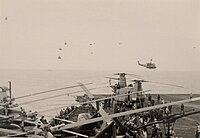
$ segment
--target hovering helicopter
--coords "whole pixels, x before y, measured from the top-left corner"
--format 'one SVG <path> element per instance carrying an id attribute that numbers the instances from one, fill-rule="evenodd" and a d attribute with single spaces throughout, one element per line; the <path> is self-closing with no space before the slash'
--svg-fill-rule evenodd
<path id="1" fill-rule="evenodd" d="M 152 58 L 149 63 L 143 64 L 141 64 L 138 60 L 138 65 L 145 67 L 149 69 L 156 69 L 156 64 L 154 63 L 152 63 Z"/>
<path id="2" fill-rule="evenodd" d="M 58 56 L 58 59 L 61 59 L 61 56 Z"/>

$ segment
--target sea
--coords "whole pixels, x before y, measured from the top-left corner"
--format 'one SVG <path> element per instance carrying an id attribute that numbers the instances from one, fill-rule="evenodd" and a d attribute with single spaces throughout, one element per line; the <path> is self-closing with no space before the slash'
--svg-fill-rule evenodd
<path id="1" fill-rule="evenodd" d="M 71 105 L 75 103 L 76 96 L 84 95 L 84 91 L 78 86 L 77 82 L 80 82 L 87 85 L 85 86 L 94 94 L 112 94 L 112 90 L 109 86 L 109 79 L 105 77 L 118 78 L 118 75 L 114 75 L 117 71 L 102 71 L 80 70 L 15 70 L 6 70 L 1 69 L 0 72 L 0 86 L 8 86 L 8 81 L 11 81 L 12 85 L 12 97 L 15 98 L 15 102 L 21 107 L 25 108 L 26 111 L 37 111 L 39 115 L 43 115 L 47 116 L 52 117 L 59 114 L 60 110 L 65 108 L 66 106 Z M 200 71 L 163 71 L 150 70 L 146 71 L 131 71 L 127 72 L 127 80 L 128 84 L 133 83 L 133 80 L 147 80 L 143 84 L 143 90 L 152 90 L 151 93 L 156 94 L 188 94 L 188 97 L 191 93 L 196 94 L 200 94 Z M 117 83 L 116 79 L 111 81 L 112 85 L 113 84 Z M 71 86 L 75 86 L 72 88 L 67 88 Z"/>

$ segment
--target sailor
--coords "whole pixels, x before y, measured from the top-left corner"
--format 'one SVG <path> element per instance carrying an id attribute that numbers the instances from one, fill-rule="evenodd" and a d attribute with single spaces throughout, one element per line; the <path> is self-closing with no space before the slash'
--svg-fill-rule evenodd
<path id="1" fill-rule="evenodd" d="M 157 103 L 160 104 L 160 94 L 158 94 L 157 97 Z"/>
<path id="2" fill-rule="evenodd" d="M 154 106 L 155 104 L 155 100 L 151 100 L 151 105 Z"/>
<path id="3" fill-rule="evenodd" d="M 147 131 L 147 127 L 145 126 L 143 128 L 143 132 L 144 138 L 147 138 L 148 134 Z M 144 125 L 148 125 L 147 124 L 147 122 L 145 122 Z"/>
<path id="4" fill-rule="evenodd" d="M 196 131 L 196 136 L 195 134 L 196 138 L 199 138 L 200 136 L 200 124 L 198 123 Z"/>
<path id="5" fill-rule="evenodd" d="M 193 95 L 191 91 L 190 95 L 190 99 L 192 99 Z"/>
<path id="6" fill-rule="evenodd" d="M 155 124 L 152 126 L 152 134 L 151 138 L 155 138 L 158 137 L 158 129 Z"/>
<path id="7" fill-rule="evenodd" d="M 184 114 L 184 104 L 181 104 L 181 114 Z"/>
<path id="8" fill-rule="evenodd" d="M 170 127 L 170 136 L 173 138 L 175 137 L 175 133 L 172 127 Z"/>
<path id="9" fill-rule="evenodd" d="M 60 117 L 63 117 L 64 115 L 64 109 L 61 109 L 60 113 Z"/>
<path id="10" fill-rule="evenodd" d="M 164 99 L 161 99 L 161 104 L 164 104 L 165 103 Z"/>
<path id="11" fill-rule="evenodd" d="M 120 85 L 121 84 L 117 83 L 117 89 L 120 89 Z"/>
<path id="12" fill-rule="evenodd" d="M 151 102 L 149 100 L 147 104 L 148 107 L 151 106 Z"/>
<path id="13" fill-rule="evenodd" d="M 141 126 L 141 124 L 144 124 L 144 119 L 142 115 L 140 115 L 139 121 Z"/>
<path id="14" fill-rule="evenodd" d="M 165 112 L 167 116 L 168 116 L 170 112 L 169 109 L 168 105 L 165 109 Z"/>
<path id="15" fill-rule="evenodd" d="M 24 108 L 20 107 L 21 113 L 20 114 L 22 118 L 26 118 L 27 116 L 27 114 Z"/>
<path id="16" fill-rule="evenodd" d="M 45 118 L 44 117 L 43 115 L 40 119 L 40 122 L 41 120 L 42 124 L 46 124 L 47 122 Z"/>
<path id="17" fill-rule="evenodd" d="M 152 99 L 152 97 L 150 93 L 148 96 L 148 100 L 151 101 Z"/>
<path id="18" fill-rule="evenodd" d="M 43 130 L 42 132 L 41 125 L 39 124 L 37 124 L 36 127 L 33 128 L 34 134 L 37 135 L 42 134 Z M 40 123 L 39 121 L 38 123 Z"/>
<path id="19" fill-rule="evenodd" d="M 168 106 L 169 109 L 169 112 L 171 115 L 172 111 L 172 105 Z M 170 100 L 170 102 L 171 102 L 171 101 Z"/>
<path id="20" fill-rule="evenodd" d="M 3 104 L 4 110 L 4 115 L 6 115 L 7 117 L 8 113 L 8 101 L 6 97 L 3 97 L 3 102 L 4 106 Z"/>
<path id="21" fill-rule="evenodd" d="M 24 125 L 25 119 L 27 116 L 27 115 L 24 108 L 20 107 L 21 113 L 20 112 L 21 120 L 21 125 L 22 131 L 26 131 L 24 129 Z"/>
<path id="22" fill-rule="evenodd" d="M 157 129 L 160 128 L 159 124 L 157 123 L 155 125 L 155 126 Z M 156 122 L 157 122 L 157 119 L 155 117 L 154 122 Z"/>
<path id="23" fill-rule="evenodd" d="M 36 112 L 32 112 L 30 109 L 28 113 L 27 112 L 27 117 L 29 117 L 34 120 L 38 119 L 36 118 L 38 117 L 36 117 L 38 113 Z"/>
<path id="24" fill-rule="evenodd" d="M 162 138 L 162 134 L 163 136 L 161 128 L 158 128 L 158 138 Z"/>
<path id="25" fill-rule="evenodd" d="M 132 107 L 133 110 L 137 109 L 137 104 L 135 102 Z"/>
<path id="26" fill-rule="evenodd" d="M 71 105 L 71 107 L 72 112 L 75 108 L 74 104 L 72 107 Z"/>
<path id="27" fill-rule="evenodd" d="M 110 78 L 109 80 L 109 85 L 111 86 L 112 85 L 111 80 Z"/>

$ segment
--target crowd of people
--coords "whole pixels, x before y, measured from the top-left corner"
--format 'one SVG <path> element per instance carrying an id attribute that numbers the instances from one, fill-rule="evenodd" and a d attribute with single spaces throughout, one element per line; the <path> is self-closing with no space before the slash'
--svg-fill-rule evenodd
<path id="1" fill-rule="evenodd" d="M 130 136 L 133 138 L 147 138 L 148 135 L 151 135 L 151 138 L 163 138 L 163 134 L 162 130 L 159 125 L 160 121 L 164 118 L 162 117 L 169 116 L 172 112 L 172 106 L 167 106 L 169 107 L 160 108 L 144 112 L 136 114 L 126 116 L 121 118 L 121 121 L 125 120 L 124 122 L 124 126 L 128 128 L 129 131 L 125 134 Z M 152 106 L 161 104 L 165 104 L 166 102 L 161 98 L 159 94 L 158 93 L 157 98 L 155 101 L 150 94 L 149 94 L 146 101 L 144 100 L 141 101 L 139 98 L 135 101 L 129 101 L 128 103 L 128 107 L 131 107 L 132 110 L 137 109 L 144 107 Z M 116 107 L 116 112 L 123 112 L 130 109 L 127 108 L 127 103 L 123 102 L 125 103 L 120 103 L 120 105 Z M 172 126 L 171 128 L 170 135 L 174 135 L 174 132 Z M 151 129 L 147 129 L 148 127 L 146 126 L 151 126 Z"/>
<path id="2" fill-rule="evenodd" d="M 163 138 L 163 133 L 161 128 L 159 125 L 160 121 L 164 118 L 162 117 L 169 116 L 172 112 L 172 106 L 166 106 L 168 107 L 160 108 L 156 109 L 136 114 L 126 116 L 122 117 L 120 121 L 124 123 L 123 124 L 127 129 L 128 127 L 126 134 L 128 137 L 137 138 L 147 138 L 147 136 L 151 135 L 151 138 Z M 145 100 L 138 97 L 137 97 L 135 101 L 130 101 L 115 103 L 115 107 L 114 111 L 115 113 L 120 112 L 124 112 L 128 110 L 133 110 L 145 107 L 157 105 L 166 103 L 162 97 L 158 94 L 156 100 L 149 94 L 147 98 Z M 69 115 L 78 107 L 74 106 L 69 106 L 64 109 L 61 110 L 59 116 L 58 114 L 58 118 L 66 119 L 67 120 L 69 119 Z M 104 108 L 108 108 L 113 107 L 113 100 L 105 100 L 104 103 Z M 22 120 L 27 117 L 27 114 L 23 108 L 21 108 L 21 112 L 20 115 L 22 116 Z M 46 120 L 43 115 L 40 119 L 43 125 L 44 124 L 48 124 L 47 120 Z M 200 134 L 200 124 L 199 127 L 196 132 L 196 138 L 199 138 Z M 181 114 L 184 114 L 184 106 L 182 103 L 181 108 Z M 173 128 L 170 128 L 170 135 L 173 136 L 174 134 Z M 152 126 L 150 130 L 148 126 Z"/>
<path id="3" fill-rule="evenodd" d="M 75 111 L 73 110 L 77 107 L 73 106 L 69 106 L 64 109 L 61 109 L 60 112 L 59 117 L 64 119 L 68 119 L 69 118 L 69 114 L 73 111 Z"/>

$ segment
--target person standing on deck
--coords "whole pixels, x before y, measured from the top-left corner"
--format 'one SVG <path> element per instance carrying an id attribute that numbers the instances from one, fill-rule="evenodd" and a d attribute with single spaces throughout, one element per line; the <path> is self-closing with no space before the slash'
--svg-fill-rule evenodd
<path id="1" fill-rule="evenodd" d="M 170 115 L 172 112 L 172 105 L 171 105 L 169 106 L 168 107 Z M 171 104 L 171 101 L 170 102 Z"/>
<path id="2" fill-rule="evenodd" d="M 161 99 L 161 104 L 165 104 L 165 103 L 164 99 Z"/>
<path id="3" fill-rule="evenodd" d="M 157 103 L 160 104 L 160 94 L 158 94 L 157 97 Z"/>
<path id="4" fill-rule="evenodd" d="M 190 99 L 194 98 L 193 97 L 192 91 L 190 94 Z"/>
<path id="5" fill-rule="evenodd" d="M 148 99 L 151 103 L 152 98 L 151 94 L 148 95 Z"/>
<path id="6" fill-rule="evenodd" d="M 27 115 L 24 108 L 20 107 L 21 113 L 20 111 L 21 121 L 21 125 L 22 131 L 26 131 L 24 129 L 25 118 L 27 117 Z"/>
<path id="7" fill-rule="evenodd" d="M 181 113 L 184 114 L 184 104 L 181 104 Z"/>
<path id="8" fill-rule="evenodd" d="M 197 136 L 194 138 L 199 138 L 200 136 L 200 124 L 198 123 L 195 136 Z"/>
<path id="9" fill-rule="evenodd" d="M 169 109 L 168 105 L 165 109 L 165 112 L 167 116 L 168 116 L 170 112 Z"/>

